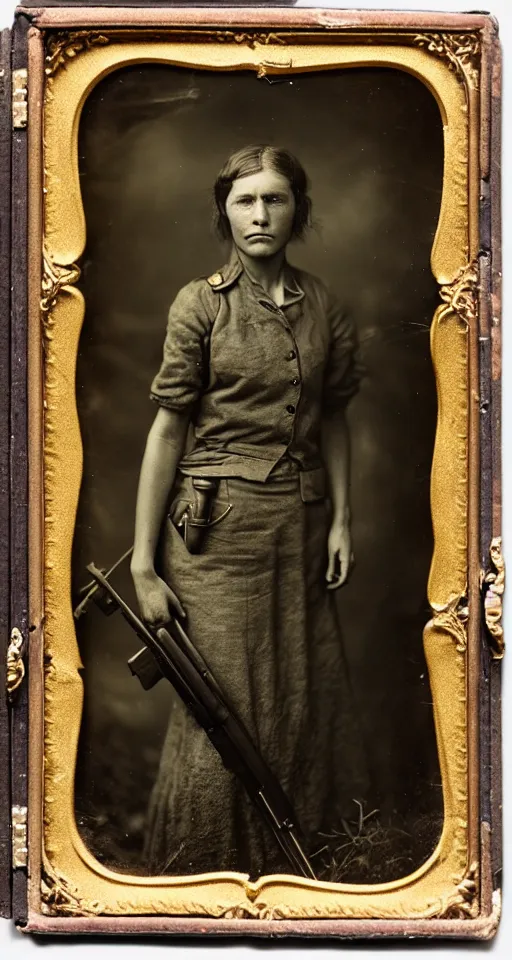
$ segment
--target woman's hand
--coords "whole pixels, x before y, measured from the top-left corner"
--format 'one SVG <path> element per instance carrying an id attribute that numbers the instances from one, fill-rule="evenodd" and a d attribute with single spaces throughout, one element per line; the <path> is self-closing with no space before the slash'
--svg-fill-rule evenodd
<path id="1" fill-rule="evenodd" d="M 184 609 L 181 604 L 179 599 L 172 589 L 158 576 L 153 568 L 140 570 L 132 568 L 131 571 L 142 619 L 152 628 L 166 624 L 176 612 L 182 617 L 186 616 Z"/>
<path id="2" fill-rule="evenodd" d="M 351 548 L 350 523 L 346 520 L 340 521 L 336 520 L 332 523 L 328 538 L 328 566 L 326 576 L 327 583 L 330 590 L 337 589 L 346 581 L 353 558 Z"/>
<path id="3" fill-rule="evenodd" d="M 184 451 L 189 420 L 188 414 L 178 413 L 160 406 L 148 435 L 138 486 L 133 550 L 130 567 L 142 618 L 152 626 L 167 623 L 174 610 L 184 617 L 184 612 L 180 602 L 172 590 L 155 572 L 154 563 L 158 542 L 178 464 Z"/>

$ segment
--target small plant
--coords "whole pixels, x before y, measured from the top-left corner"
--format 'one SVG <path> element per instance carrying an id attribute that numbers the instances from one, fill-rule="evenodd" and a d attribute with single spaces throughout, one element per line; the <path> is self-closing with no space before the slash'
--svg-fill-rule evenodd
<path id="1" fill-rule="evenodd" d="M 416 816 L 408 821 L 405 817 L 386 823 L 379 816 L 380 811 L 376 808 L 365 814 L 361 801 L 353 799 L 358 811 L 353 821 L 340 817 L 339 826 L 319 835 L 325 842 L 313 853 L 312 858 L 319 879 L 333 882 L 356 883 L 376 883 L 387 882 L 408 875 L 431 855 L 440 834 L 441 826 L 440 818 L 427 815 Z"/>

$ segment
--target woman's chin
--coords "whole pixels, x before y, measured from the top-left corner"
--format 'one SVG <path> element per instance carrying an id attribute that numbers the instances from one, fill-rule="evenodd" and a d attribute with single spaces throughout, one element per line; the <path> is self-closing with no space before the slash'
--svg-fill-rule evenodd
<path id="1" fill-rule="evenodd" d="M 255 241 L 246 245 L 242 252 L 244 252 L 246 256 L 256 259 L 264 259 L 272 257 L 280 253 L 282 248 L 270 243 L 263 241 Z"/>

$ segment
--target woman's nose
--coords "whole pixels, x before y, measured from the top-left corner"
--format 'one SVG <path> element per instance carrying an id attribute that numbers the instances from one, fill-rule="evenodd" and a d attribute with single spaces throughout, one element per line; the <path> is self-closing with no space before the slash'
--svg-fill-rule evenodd
<path id="1" fill-rule="evenodd" d="M 253 216 L 254 223 L 259 225 L 263 225 L 268 223 L 268 212 L 265 204 L 262 200 L 258 200 L 256 204 L 254 209 Z"/>

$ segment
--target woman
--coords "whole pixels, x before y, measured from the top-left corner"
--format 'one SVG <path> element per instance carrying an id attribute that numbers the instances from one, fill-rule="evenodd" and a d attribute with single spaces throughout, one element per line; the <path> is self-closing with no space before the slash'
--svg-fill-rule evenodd
<path id="1" fill-rule="evenodd" d="M 311 220 L 307 178 L 299 162 L 287 150 L 251 145 L 230 156 L 215 184 L 218 231 L 233 246 L 228 264 L 210 277 L 194 280 L 179 292 L 170 310 L 162 364 L 150 394 L 160 406 L 148 437 L 140 478 L 131 569 L 142 616 L 151 624 L 165 623 L 171 611 L 187 618 L 188 631 L 294 805 L 310 854 L 325 843 L 321 836 L 354 813 L 353 798 L 362 797 L 362 772 L 347 767 L 347 745 L 355 742 L 342 644 L 337 626 L 333 592 L 346 581 L 351 558 L 348 492 L 349 444 L 344 408 L 358 387 L 359 375 L 354 330 L 322 281 L 289 265 L 284 254 L 289 240 L 301 237 Z M 224 767 L 208 739 L 180 703 L 174 703 L 149 814 L 147 852 L 152 872 L 178 874 L 233 868 L 253 875 L 290 870 L 237 781 Z M 189 553 L 178 527 L 196 496 L 193 478 L 218 478 L 213 514 L 200 553 Z"/>

